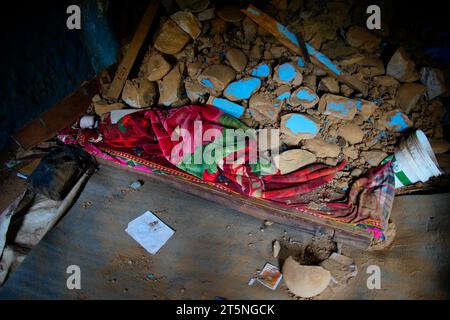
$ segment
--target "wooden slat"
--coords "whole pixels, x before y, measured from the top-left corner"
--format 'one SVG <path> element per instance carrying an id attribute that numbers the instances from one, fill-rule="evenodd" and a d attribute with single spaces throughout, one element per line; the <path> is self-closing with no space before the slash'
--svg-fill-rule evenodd
<path id="1" fill-rule="evenodd" d="M 57 132 L 76 121 L 79 117 L 85 113 L 91 102 L 92 97 L 99 92 L 98 79 L 95 78 L 81 85 L 78 89 L 68 96 L 63 99 L 55 105 L 12 135 L 12 137 L 16 143 L 24 149 L 28 149 L 38 144 L 55 136 Z"/>
<path id="2" fill-rule="evenodd" d="M 260 10 L 250 4 L 247 9 L 240 10 L 255 22 L 271 34 L 284 45 L 298 55 L 303 55 L 300 46 L 292 41 L 297 37 L 284 26 Z M 309 54 L 311 59 L 311 62 L 324 70 L 331 76 L 335 77 L 352 88 L 363 93 L 366 97 L 368 89 L 367 85 L 348 74 L 346 74 L 337 68 L 330 60 L 320 53 L 316 51 L 309 45 L 307 45 Z"/>
<path id="3" fill-rule="evenodd" d="M 145 12 L 135 33 L 128 49 L 124 57 L 120 63 L 113 80 L 105 94 L 105 96 L 116 101 L 119 98 L 130 71 L 140 50 L 143 43 L 152 24 L 154 18 L 159 7 L 159 0 L 151 0 Z"/>
<path id="4" fill-rule="evenodd" d="M 98 162 L 104 165 L 131 172 L 136 172 L 152 179 L 166 185 L 169 185 L 179 190 L 222 205 L 228 208 L 253 216 L 262 220 L 268 220 L 293 227 L 303 232 L 310 234 L 332 234 L 337 241 L 348 244 L 354 247 L 365 249 L 369 248 L 372 238 L 371 233 L 359 228 L 349 225 L 328 220 L 321 219 L 293 209 L 288 209 L 269 202 L 236 194 L 232 195 L 224 191 L 200 184 L 185 180 L 177 176 L 148 173 L 138 171 L 131 168 L 119 165 L 101 158 L 97 158 Z"/>

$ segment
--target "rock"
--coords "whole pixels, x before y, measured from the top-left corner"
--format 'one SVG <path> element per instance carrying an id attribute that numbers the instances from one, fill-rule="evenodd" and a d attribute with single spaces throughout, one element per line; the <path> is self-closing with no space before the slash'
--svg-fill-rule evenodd
<path id="1" fill-rule="evenodd" d="M 358 71 L 364 75 L 370 76 L 372 77 L 377 76 L 381 76 L 385 74 L 385 69 L 383 61 L 381 59 L 373 58 L 367 58 L 360 62 L 361 67 L 358 68 Z"/>
<path id="2" fill-rule="evenodd" d="M 275 95 L 277 100 L 281 101 L 289 99 L 291 95 L 291 87 L 287 85 L 282 85 L 278 87 L 277 87 L 274 92 Z"/>
<path id="3" fill-rule="evenodd" d="M 255 40 L 258 28 L 258 25 L 254 22 L 248 17 L 245 17 L 243 20 L 243 27 L 245 39 L 248 43 L 252 43 Z"/>
<path id="4" fill-rule="evenodd" d="M 270 66 L 266 63 L 262 63 L 258 65 L 251 70 L 251 75 L 256 77 L 265 78 L 271 75 L 271 70 Z"/>
<path id="5" fill-rule="evenodd" d="M 280 110 L 281 111 L 280 107 L 277 107 L 270 98 L 266 95 L 260 93 L 252 96 L 249 102 L 249 109 L 250 113 L 255 120 L 262 123 L 267 122 L 273 123 L 277 121 Z"/>
<path id="6" fill-rule="evenodd" d="M 271 46 L 269 50 L 271 54 L 274 59 L 279 59 L 287 52 L 287 48 L 283 46 Z"/>
<path id="7" fill-rule="evenodd" d="M 100 116 L 101 116 L 114 110 L 117 110 L 125 108 L 125 105 L 122 103 L 118 103 L 108 104 L 107 102 L 103 101 L 93 102 L 95 113 Z"/>
<path id="8" fill-rule="evenodd" d="M 354 117 L 357 111 L 357 105 L 356 101 L 348 98 L 331 94 L 325 94 L 320 98 L 319 105 L 319 111 L 326 115 L 338 118 L 344 120 L 353 120 Z"/>
<path id="9" fill-rule="evenodd" d="M 353 169 L 351 172 L 351 176 L 354 177 L 358 177 L 362 175 L 363 171 L 361 169 L 357 168 Z"/>
<path id="10" fill-rule="evenodd" d="M 159 89 L 160 93 L 159 102 L 160 105 L 169 106 L 180 101 L 182 97 L 183 91 L 182 80 L 182 76 L 184 72 L 184 64 L 178 63 L 162 80 L 158 82 Z"/>
<path id="11" fill-rule="evenodd" d="M 285 283 L 289 290 L 290 291 L 297 296 L 304 298 L 310 298 L 320 294 L 327 288 L 330 282 L 331 278 L 330 272 L 319 266 L 303 266 L 296 262 L 293 257 L 288 257 L 283 265 L 282 272 Z"/>
<path id="12" fill-rule="evenodd" d="M 220 109 L 226 113 L 236 118 L 239 118 L 243 116 L 245 110 L 242 106 L 232 102 L 226 99 L 213 97 L 212 95 L 208 100 L 207 104 L 212 105 Z"/>
<path id="13" fill-rule="evenodd" d="M 206 93 L 208 92 L 205 87 L 201 85 L 198 81 L 189 79 L 184 82 L 185 86 L 186 93 L 191 102 L 192 103 L 196 103 L 202 100 Z"/>
<path id="14" fill-rule="evenodd" d="M 224 92 L 225 97 L 232 101 L 236 101 L 244 99 L 248 99 L 259 89 L 261 85 L 261 81 L 259 78 L 251 77 L 247 77 L 240 80 L 232 82 L 226 88 Z"/>
<path id="15" fill-rule="evenodd" d="M 227 5 L 222 7 L 215 11 L 218 17 L 227 22 L 238 22 L 242 20 L 243 20 L 244 16 L 243 14 L 238 7 L 230 5 Z"/>
<path id="16" fill-rule="evenodd" d="M 336 144 L 326 142 L 320 139 L 311 139 L 306 141 L 305 141 L 303 145 L 303 148 L 311 152 L 320 158 L 328 158 L 326 157 L 334 158 L 338 157 L 340 153 L 340 147 Z"/>
<path id="17" fill-rule="evenodd" d="M 403 49 L 398 49 L 394 54 L 390 60 L 387 66 L 386 74 L 395 78 L 401 82 L 414 82 L 419 80 L 419 73 L 415 69 L 415 64 L 412 60 L 406 53 Z"/>
<path id="18" fill-rule="evenodd" d="M 276 258 L 277 258 L 281 249 L 281 246 L 279 241 L 277 240 L 276 239 L 273 243 L 272 249 L 273 251 L 273 257 Z"/>
<path id="19" fill-rule="evenodd" d="M 216 64 L 209 67 L 199 76 L 200 83 L 206 87 L 210 93 L 216 95 L 220 95 L 225 88 L 235 77 L 235 71 L 231 67 L 223 65 Z"/>
<path id="20" fill-rule="evenodd" d="M 251 60 L 253 60 L 257 61 L 261 59 L 262 53 L 262 47 L 258 45 L 253 45 L 249 53 L 249 56 Z"/>
<path id="21" fill-rule="evenodd" d="M 282 116 L 281 121 L 281 126 L 280 128 L 283 135 L 283 139 L 287 144 L 292 145 L 296 145 L 303 139 L 311 139 L 315 137 L 319 131 L 319 125 L 318 121 L 308 116 L 301 114 L 295 113 L 291 113 L 286 115 Z"/>
<path id="22" fill-rule="evenodd" d="M 300 105 L 306 109 L 312 108 L 313 107 L 319 102 L 319 98 L 313 90 L 307 87 L 300 87 L 292 93 L 289 100 L 289 104 L 295 107 Z"/>
<path id="23" fill-rule="evenodd" d="M 200 22 L 214 19 L 215 18 L 215 14 L 214 13 L 215 9 L 212 7 L 207 9 L 203 11 L 202 11 L 197 14 L 197 17 Z"/>
<path id="24" fill-rule="evenodd" d="M 421 78 L 420 79 L 423 84 L 427 87 L 427 99 L 431 100 L 441 95 L 447 91 L 446 85 L 445 84 L 445 80 L 443 72 L 437 69 L 425 67 L 421 69 L 420 74 Z"/>
<path id="25" fill-rule="evenodd" d="M 173 55 L 179 53 L 185 46 L 189 42 L 190 38 L 189 34 L 185 33 L 172 19 L 168 19 L 163 25 L 156 36 L 154 45 L 156 49 L 164 53 Z"/>
<path id="26" fill-rule="evenodd" d="M 176 0 L 177 4 L 179 5 L 182 10 L 187 10 L 193 12 L 199 12 L 204 10 L 208 7 L 210 3 L 209 0 Z"/>
<path id="27" fill-rule="evenodd" d="M 215 34 L 213 38 L 214 41 L 216 45 L 222 44 L 223 43 L 223 39 L 221 35 L 219 34 Z"/>
<path id="28" fill-rule="evenodd" d="M 357 149 L 354 146 L 350 146 L 343 149 L 343 153 L 345 156 L 346 157 L 354 160 L 358 158 L 359 157 L 359 153 Z"/>
<path id="29" fill-rule="evenodd" d="M 150 107 L 154 103 L 156 98 L 158 94 L 158 91 L 154 82 L 151 82 L 144 78 L 137 78 L 135 79 L 126 81 L 122 94 L 122 100 L 128 105 L 135 108 L 145 108 Z"/>
<path id="30" fill-rule="evenodd" d="M 226 58 L 227 60 L 233 68 L 234 69 L 238 72 L 242 72 L 245 68 L 247 64 L 248 60 L 246 55 L 240 50 L 235 48 L 231 48 L 226 51 Z"/>
<path id="31" fill-rule="evenodd" d="M 275 156 L 273 160 L 276 166 L 280 171 L 281 174 L 287 174 L 293 172 L 310 164 L 316 162 L 316 156 L 312 153 L 308 151 L 299 149 L 292 149 Z"/>
<path id="32" fill-rule="evenodd" d="M 219 18 L 213 18 L 215 19 L 211 20 L 211 27 L 210 34 L 212 35 L 219 34 L 223 35 L 227 30 L 227 23 L 223 20 Z"/>
<path id="33" fill-rule="evenodd" d="M 188 75 L 193 79 L 197 79 L 199 72 L 200 71 L 202 67 L 202 63 L 200 62 L 196 62 L 192 63 L 188 63 L 186 64 L 187 70 Z"/>
<path id="34" fill-rule="evenodd" d="M 373 50 L 379 47 L 381 42 L 381 38 L 377 36 L 370 31 L 365 28 L 354 26 L 352 27 L 350 27 L 346 34 L 346 39 L 347 43 L 353 47 L 360 48 L 366 50 Z"/>
<path id="35" fill-rule="evenodd" d="M 395 110 L 384 114 L 381 118 L 379 123 L 382 128 L 386 128 L 390 131 L 397 132 L 401 132 L 411 127 L 412 127 L 412 123 L 407 116 L 398 110 Z"/>
<path id="36" fill-rule="evenodd" d="M 329 271 L 330 271 L 332 277 L 334 281 L 338 284 L 342 285 L 347 284 L 348 280 L 356 276 L 358 272 L 356 265 L 352 259 L 343 255 L 333 252 L 330 257 L 321 263 L 320 266 Z"/>
<path id="37" fill-rule="evenodd" d="M 426 92 L 426 88 L 424 85 L 417 83 L 406 83 L 401 85 L 399 89 L 396 97 L 398 104 L 406 114 L 410 113 L 413 108 L 415 107 L 419 100 Z"/>
<path id="38" fill-rule="evenodd" d="M 171 67 L 170 63 L 160 54 L 153 54 L 148 60 L 146 64 L 144 69 L 144 73 L 148 80 L 151 81 L 156 81 L 161 79 L 162 78 L 170 71 Z"/>
<path id="39" fill-rule="evenodd" d="M 338 131 L 338 135 L 344 138 L 348 143 L 353 144 L 361 143 L 364 137 L 364 133 L 359 126 L 355 124 L 349 123 L 339 127 Z"/>
<path id="40" fill-rule="evenodd" d="M 277 83 L 282 84 L 289 84 L 295 86 L 297 86 L 301 84 L 303 79 L 302 75 L 295 65 L 291 63 L 284 63 L 280 65 L 279 65 L 275 68 L 274 75 L 274 79 Z"/>
<path id="41" fill-rule="evenodd" d="M 363 120 L 366 120 L 374 113 L 378 106 L 374 103 L 373 102 L 361 99 L 360 99 L 356 101 L 356 106 L 359 113 L 362 116 Z"/>
<path id="42" fill-rule="evenodd" d="M 377 86 L 392 87 L 399 87 L 400 83 L 394 78 L 390 76 L 377 76 L 373 78 L 374 81 Z"/>
<path id="43" fill-rule="evenodd" d="M 378 165 L 383 160 L 388 156 L 385 152 L 379 151 L 362 151 L 361 153 L 361 157 L 365 158 L 367 163 L 371 166 L 374 167 Z"/>
<path id="44" fill-rule="evenodd" d="M 340 89 L 338 81 L 335 78 L 331 77 L 325 77 L 324 79 L 323 77 L 319 84 L 319 90 L 330 93 L 337 94 L 339 93 Z"/>
<path id="45" fill-rule="evenodd" d="M 317 76 L 316 76 L 312 74 L 304 76 L 303 81 L 303 85 L 313 90 L 315 90 L 317 86 Z"/>
<path id="46" fill-rule="evenodd" d="M 170 16 L 171 19 L 185 32 L 191 36 L 194 40 L 198 38 L 200 35 L 202 30 L 201 28 L 201 24 L 198 20 L 196 16 L 190 12 L 186 11 L 178 11 Z"/>

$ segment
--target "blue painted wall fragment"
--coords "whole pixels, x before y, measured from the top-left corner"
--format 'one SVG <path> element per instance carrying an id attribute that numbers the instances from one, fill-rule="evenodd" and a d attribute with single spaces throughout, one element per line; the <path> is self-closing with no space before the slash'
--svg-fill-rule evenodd
<path id="1" fill-rule="evenodd" d="M 293 132 L 294 134 L 303 133 L 310 134 L 314 136 L 319 132 L 319 128 L 316 122 L 305 116 L 300 114 L 292 114 L 286 122 L 285 124 L 287 128 Z"/>
<path id="2" fill-rule="evenodd" d="M 206 86 L 214 90 L 215 88 L 213 83 L 208 79 L 205 79 L 201 80 L 201 83 Z"/>
<path id="3" fill-rule="evenodd" d="M 394 130 L 397 132 L 401 132 L 409 128 L 409 126 L 406 121 L 405 119 L 406 115 L 405 116 L 402 112 L 398 112 L 391 116 L 388 120 L 386 124 L 389 129 Z"/>
<path id="4" fill-rule="evenodd" d="M 238 99 L 238 100 L 250 98 L 252 94 L 260 88 L 261 84 L 261 80 L 258 78 L 250 77 L 233 82 L 228 85 L 224 92 L 224 95 L 231 99 L 231 97 Z"/>
<path id="5" fill-rule="evenodd" d="M 297 57 L 297 65 L 300 67 L 305 67 L 306 64 L 303 58 L 301 57 Z"/>
<path id="6" fill-rule="evenodd" d="M 220 98 L 213 98 L 211 102 L 212 105 L 220 109 L 226 113 L 233 116 L 237 118 L 239 118 L 243 115 L 244 111 L 244 107 L 241 106 L 226 99 Z"/>
<path id="7" fill-rule="evenodd" d="M 317 97 L 318 96 L 314 93 L 313 93 L 306 89 L 301 89 L 297 91 L 296 96 L 297 98 L 301 100 L 305 100 L 310 102 L 316 99 Z"/>
<path id="8" fill-rule="evenodd" d="M 280 100 L 289 99 L 291 95 L 292 94 L 288 91 L 286 92 L 284 92 L 279 95 L 278 95 L 276 99 Z"/>
<path id="9" fill-rule="evenodd" d="M 252 69 L 251 74 L 252 76 L 259 77 L 268 77 L 270 74 L 270 68 L 266 63 L 262 63 L 264 64 L 261 64 Z"/>
<path id="10" fill-rule="evenodd" d="M 339 103 L 333 102 L 329 102 L 327 105 L 327 111 L 332 111 L 339 113 L 343 115 L 348 115 L 350 111 L 350 109 L 348 105 L 344 102 Z"/>
<path id="11" fill-rule="evenodd" d="M 323 54 L 314 49 L 312 46 L 307 43 L 306 42 L 306 46 L 308 51 L 311 56 L 313 56 L 322 63 L 334 73 L 338 75 L 340 75 L 342 72 L 330 59 Z"/>
<path id="12" fill-rule="evenodd" d="M 297 75 L 297 71 L 293 65 L 289 63 L 285 63 L 281 65 L 280 65 L 277 70 L 277 76 L 279 80 L 286 82 L 291 82 Z"/>

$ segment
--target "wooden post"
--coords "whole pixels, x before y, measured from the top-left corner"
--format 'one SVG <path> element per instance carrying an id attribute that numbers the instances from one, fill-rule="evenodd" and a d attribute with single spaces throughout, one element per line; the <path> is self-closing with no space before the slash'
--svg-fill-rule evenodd
<path id="1" fill-rule="evenodd" d="M 106 97 L 113 100 L 117 100 L 121 93 L 130 71 L 134 64 L 135 60 L 151 26 L 154 18 L 159 7 L 160 0 L 151 0 L 146 10 L 134 35 L 129 48 L 119 65 L 113 80 L 105 94 Z"/>

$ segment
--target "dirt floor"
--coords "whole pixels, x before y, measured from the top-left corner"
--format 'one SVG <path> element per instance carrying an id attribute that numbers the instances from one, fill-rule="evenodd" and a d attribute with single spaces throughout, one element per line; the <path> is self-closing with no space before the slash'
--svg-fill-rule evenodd
<path id="1" fill-rule="evenodd" d="M 63 220 L 33 249 L 24 262 L 0 290 L 0 299 L 28 298 L 101 299 L 213 299 L 217 296 L 233 299 L 291 299 L 283 280 L 276 291 L 272 291 L 257 283 L 250 287 L 247 282 L 268 261 L 276 265 L 279 261 L 272 257 L 272 242 L 278 240 L 292 244 L 308 242 L 312 237 L 285 226 L 274 224 L 265 228 L 262 221 L 162 185 L 145 178 L 143 187 L 135 192 L 127 187 L 130 183 L 141 176 L 103 166 L 90 180 L 78 200 Z M 442 299 L 450 297 L 450 278 L 448 264 L 450 260 L 450 217 L 448 213 L 449 193 L 436 195 L 404 196 L 396 198 L 392 216 L 397 226 L 397 235 L 390 249 L 379 252 L 365 252 L 341 245 L 342 253 L 354 259 L 358 268 L 358 275 L 345 286 L 329 288 L 315 299 Z M 126 224 L 147 210 L 152 211 L 177 232 L 156 255 L 150 255 L 125 233 Z M 68 290 L 66 286 L 67 275 L 66 270 L 69 265 L 79 265 L 82 273 L 82 290 Z M 369 290 L 366 284 L 369 276 L 366 272 L 369 265 L 378 265 L 381 271 L 381 290 Z"/>

